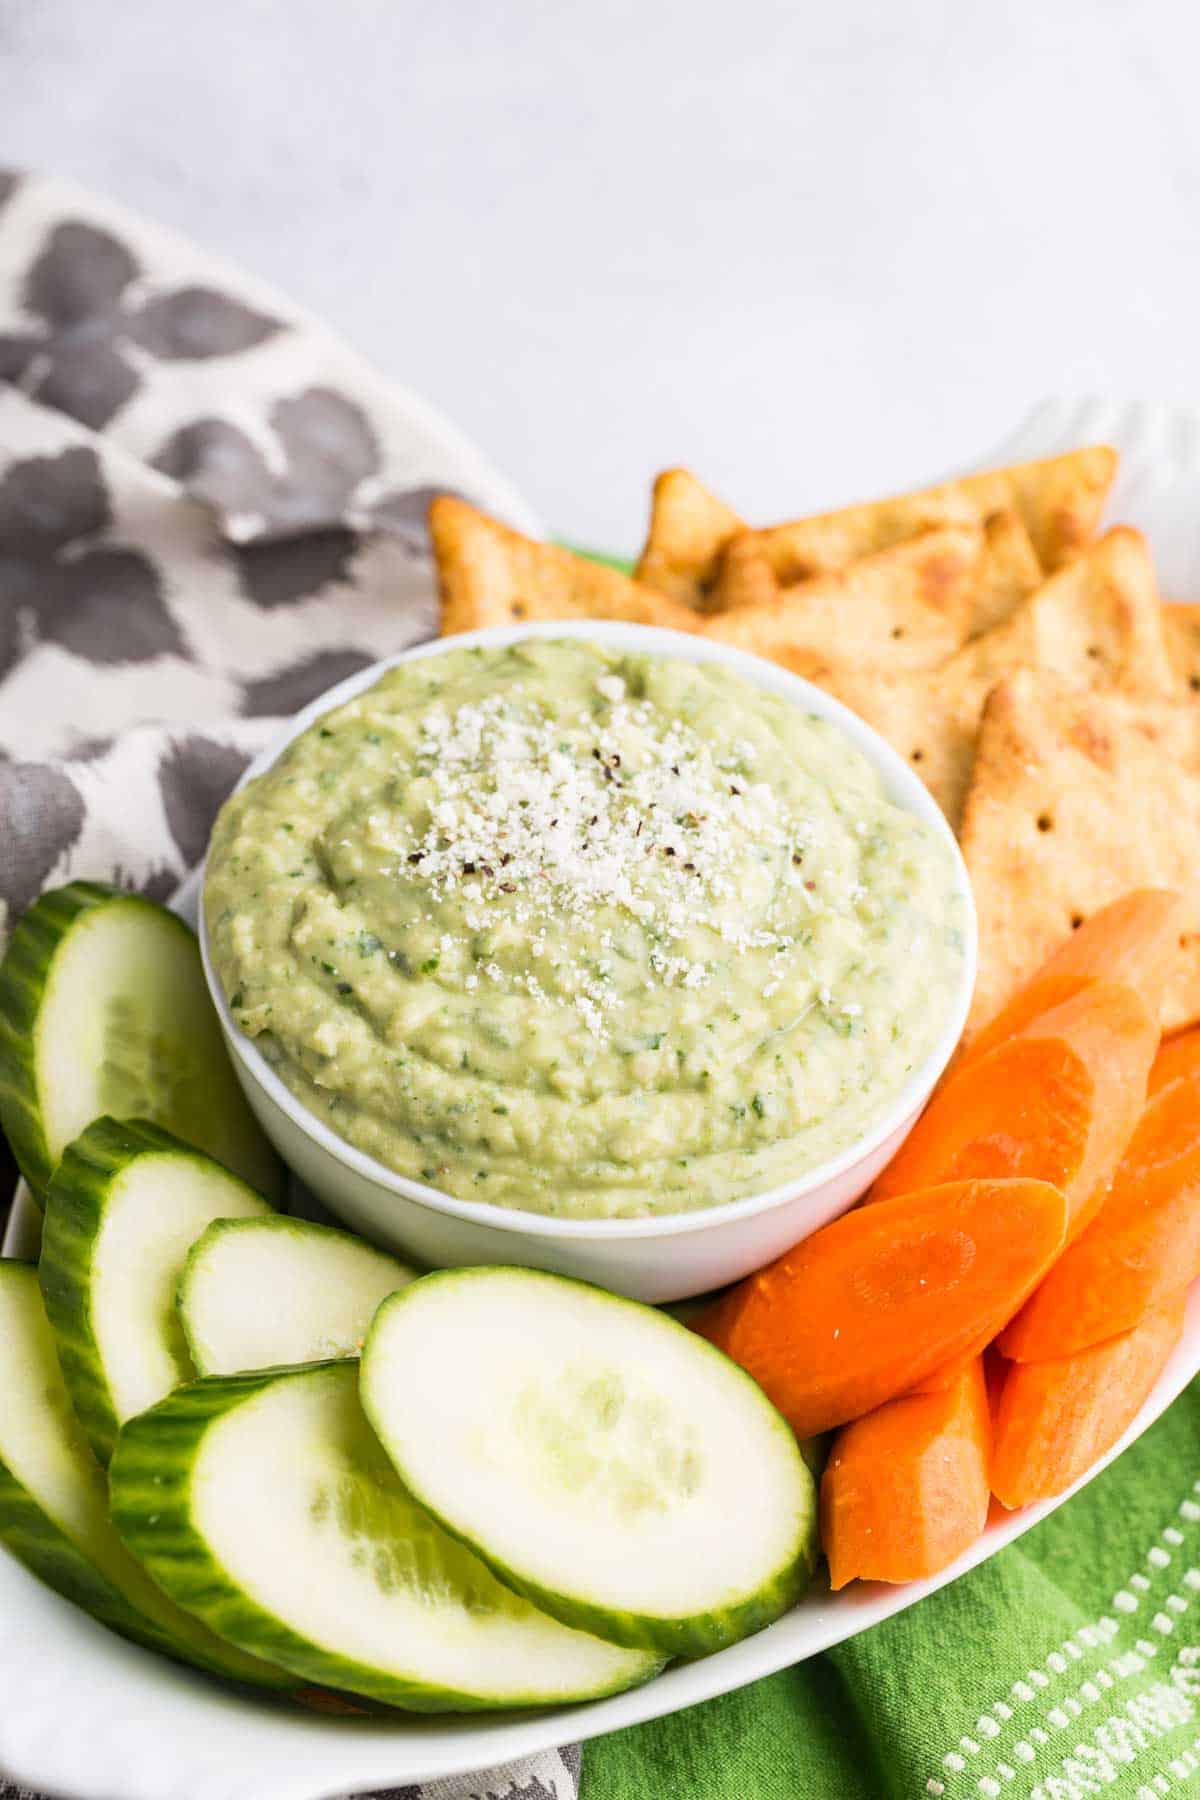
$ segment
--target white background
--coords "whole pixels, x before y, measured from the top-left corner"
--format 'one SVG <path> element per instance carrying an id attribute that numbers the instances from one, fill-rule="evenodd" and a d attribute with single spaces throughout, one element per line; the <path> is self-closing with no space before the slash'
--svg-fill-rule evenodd
<path id="1" fill-rule="evenodd" d="M 0 0 L 0 159 L 75 175 L 244 262 L 323 315 L 383 370 L 421 391 L 472 434 L 559 533 L 622 550 L 639 543 L 651 473 L 675 461 L 689 464 L 760 521 L 939 474 L 989 447 L 1046 391 L 1185 401 L 1200 398 L 1200 11 L 1191 0 L 908 0 L 771 4 L 766 0 L 593 0 Z"/>

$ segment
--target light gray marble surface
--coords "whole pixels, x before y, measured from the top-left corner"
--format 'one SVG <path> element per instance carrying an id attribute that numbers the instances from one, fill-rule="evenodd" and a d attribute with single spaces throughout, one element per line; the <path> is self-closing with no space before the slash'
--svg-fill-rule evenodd
<path id="1" fill-rule="evenodd" d="M 1053 0 L 1039 7 L 952 0 L 776 4 L 771 0 L 506 0 L 0 0 L 0 159 L 57 169 L 103 188 L 246 263 L 325 316 L 384 370 L 420 390 L 471 432 L 561 533 L 623 549 L 639 542 L 651 472 L 686 460 L 756 518 L 934 476 L 985 448 L 1045 391 L 1195 400 L 1200 392 L 1200 108 L 1196 103 L 1200 13 L 1182 0 Z"/>

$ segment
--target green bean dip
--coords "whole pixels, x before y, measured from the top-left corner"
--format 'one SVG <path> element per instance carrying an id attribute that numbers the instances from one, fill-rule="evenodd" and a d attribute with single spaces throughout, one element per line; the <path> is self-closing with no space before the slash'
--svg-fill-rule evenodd
<path id="1" fill-rule="evenodd" d="M 717 665 L 617 652 L 578 639 L 533 639 L 504 648 L 465 647 L 397 665 L 358 697 L 321 717 L 221 810 L 210 851 L 204 904 L 215 967 L 235 1018 L 297 1098 L 344 1139 L 395 1171 L 463 1198 L 570 1218 L 636 1217 L 703 1208 L 775 1187 L 850 1147 L 883 1113 L 944 1030 L 962 974 L 966 919 L 950 850 L 928 826 L 889 802 L 873 769 L 839 727 Z"/>

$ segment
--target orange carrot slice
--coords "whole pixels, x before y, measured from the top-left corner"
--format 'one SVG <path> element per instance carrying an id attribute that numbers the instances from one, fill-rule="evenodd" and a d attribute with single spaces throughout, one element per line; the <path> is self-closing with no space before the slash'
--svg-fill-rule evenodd
<path id="1" fill-rule="evenodd" d="M 1148 1084 L 1148 1095 L 1152 1097 L 1160 1088 L 1178 1079 L 1191 1079 L 1200 1067 L 1200 1026 L 1183 1032 L 1163 1042 L 1152 1066 Z"/>
<path id="2" fill-rule="evenodd" d="M 906 1390 L 909 1395 L 920 1395 L 942 1393 L 952 1387 L 962 1375 L 984 1352 L 994 1340 L 994 1334 L 980 1336 L 961 1353 Z"/>
<path id="3" fill-rule="evenodd" d="M 834 1590 L 857 1578 L 899 1583 L 937 1574 L 977 1539 L 986 1523 L 990 1496 L 989 1467 L 990 1419 L 982 1363 L 977 1356 L 943 1392 L 895 1399 L 847 1426 L 836 1436 L 822 1480 L 820 1495 L 821 1533 Z"/>
<path id="4" fill-rule="evenodd" d="M 859 1417 L 913 1386 L 977 1342 L 994 1335 L 1027 1297 L 1062 1248 L 1067 1210 L 1062 1194 L 1045 1182 L 976 1180 L 953 1183 L 850 1212 L 803 1241 L 734 1289 L 697 1320 L 694 1325 L 749 1372 L 803 1438 Z"/>
<path id="5" fill-rule="evenodd" d="M 1145 1401 L 1183 1331 L 1184 1303 L 1182 1295 L 1146 1317 L 1135 1329 L 1069 1357 L 1036 1363 L 1010 1363 L 994 1410 L 991 1485 L 995 1496 L 1010 1509 L 1059 1494 L 1082 1476 L 1117 1440 Z"/>
<path id="6" fill-rule="evenodd" d="M 962 1060 L 983 1057 L 1004 1040 L 1026 1030 L 1040 1015 L 1075 995 L 1092 980 L 1102 980 L 1135 988 L 1152 1016 L 1158 1018 L 1165 987 L 1178 946 L 1183 902 L 1172 890 L 1149 888 L 1131 892 L 1085 921 L 1039 968 L 1036 974 L 972 1040 Z"/>
<path id="7" fill-rule="evenodd" d="M 1119 1160 L 1135 1128 L 1144 1103 L 1147 1079 L 1158 1041 L 1158 1027 L 1135 991 L 1122 985 L 1094 981 L 982 1057 L 970 1058 L 948 1077 L 872 1191 L 871 1200 L 883 1200 L 939 1182 L 981 1177 L 1039 1179 L 1059 1187 L 1069 1203 L 1071 1236 L 1085 1228 L 1103 1200 Z"/>
<path id="8" fill-rule="evenodd" d="M 1070 1246 L 999 1340 L 1004 1356 L 1023 1362 L 1065 1357 L 1131 1329 L 1200 1275 L 1200 1035 L 1199 1031 L 1158 1057 L 1151 1075 L 1152 1094 L 1099 1213 L 1087 1230 Z M 1175 1072 L 1172 1079 L 1156 1079 L 1164 1059 Z"/>

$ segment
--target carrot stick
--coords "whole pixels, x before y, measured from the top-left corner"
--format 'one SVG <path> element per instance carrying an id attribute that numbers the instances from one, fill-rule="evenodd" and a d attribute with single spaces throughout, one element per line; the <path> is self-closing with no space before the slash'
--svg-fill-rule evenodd
<path id="1" fill-rule="evenodd" d="M 1111 1191 L 1092 1224 L 1063 1255 L 999 1340 L 1004 1356 L 1020 1361 L 1039 1361 L 1067 1356 L 1132 1328 L 1200 1275 L 1200 1032 L 1193 1032 L 1160 1055 L 1151 1074 L 1152 1095 L 1116 1174 Z M 1164 1060 L 1174 1078 L 1160 1079 Z"/>
<path id="2" fill-rule="evenodd" d="M 1160 1088 L 1178 1079 L 1190 1079 L 1200 1066 L 1200 1026 L 1180 1033 L 1163 1042 L 1152 1066 L 1148 1084 L 1148 1095 L 1152 1097 Z"/>
<path id="3" fill-rule="evenodd" d="M 992 1040 L 992 1051 L 979 1050 L 979 1041 L 950 1074 L 915 1131 L 869 1198 L 894 1194 L 904 1187 L 961 1174 L 1019 1174 L 1052 1180 L 1066 1192 L 1074 1214 L 1073 1231 L 1082 1231 L 1102 1203 L 1122 1139 L 1135 1129 L 1133 1107 L 1140 1091 L 1139 1074 L 1152 1038 L 1127 988 L 1099 981 L 1096 971 L 1101 957 L 1110 951 L 1122 973 L 1149 981 L 1145 997 L 1155 999 L 1154 971 L 1164 964 L 1166 942 L 1175 947 L 1177 898 L 1162 890 L 1143 890 L 1095 916 L 1051 959 L 1029 989 L 1017 997 L 984 1036 Z M 1120 1086 L 1120 1067 L 1109 1067 L 1096 1027 L 1108 1014 L 1132 1024 L 1132 1082 Z M 917 1386 L 916 1392 L 941 1392 L 984 1345 L 979 1342 Z M 1069 1055 L 1047 1049 L 1042 1034 L 1058 1032 L 1073 1049 Z M 1011 1072 L 1019 1066 L 1027 1088 L 1024 1094 Z M 1086 1083 L 1071 1056 L 1080 1054 L 1087 1073 Z M 945 1132 L 945 1158 L 939 1162 L 938 1137 Z M 1094 1101 L 1089 1110 L 1081 1106 L 1085 1087 Z M 1036 1051 L 1012 1047 L 1021 1043 L 1041 1045 Z M 986 1061 L 983 1074 L 969 1072 Z M 1055 1066 L 1060 1080 L 1047 1079 Z"/>
<path id="4" fill-rule="evenodd" d="M 865 1414 L 909 1388 L 980 1340 L 992 1337 L 1039 1281 L 1062 1247 L 1067 1210 L 1062 1195 L 1043 1181 L 968 1180 L 852 1211 L 793 1247 L 783 1257 L 740 1284 L 698 1319 L 694 1325 L 749 1372 L 803 1438 Z"/>
<path id="5" fill-rule="evenodd" d="M 992 1492 L 1009 1509 L 1061 1493 L 1084 1474 L 1115 1443 L 1146 1399 L 1182 1333 L 1185 1302 L 1182 1295 L 1148 1316 L 1132 1330 L 1070 1357 L 1035 1363 L 1010 1363 L 993 1414 Z"/>
<path id="6" fill-rule="evenodd" d="M 968 1059 L 948 1077 L 871 1193 L 871 1200 L 883 1200 L 936 1183 L 978 1177 L 1038 1179 L 1057 1185 L 1068 1201 L 1071 1236 L 1078 1235 L 1098 1210 L 1143 1108 L 1148 1074 L 1158 1043 L 1158 1027 L 1135 991 L 1122 985 L 1094 981 L 982 1057 Z"/>
<path id="7" fill-rule="evenodd" d="M 1002 1041 L 1023 1031 L 1044 1012 L 1063 1003 L 1095 979 L 1135 988 L 1153 1017 L 1158 1018 L 1165 988 L 1178 946 L 1183 902 L 1172 890 L 1150 888 L 1133 891 L 1086 920 L 1039 968 L 1034 976 L 972 1040 L 961 1061 L 986 1055 Z"/>
<path id="8" fill-rule="evenodd" d="M 908 1395 L 927 1395 L 945 1392 L 954 1385 L 963 1374 L 984 1352 L 994 1340 L 994 1334 L 980 1336 L 958 1355 L 906 1390 Z"/>
<path id="9" fill-rule="evenodd" d="M 975 1357 L 943 1392 L 895 1399 L 843 1428 L 837 1435 L 821 1483 L 821 1534 L 835 1591 L 855 1578 L 904 1583 L 937 1573 L 977 1539 L 986 1523 L 990 1496 L 989 1474 L 990 1419 L 981 1358 Z"/>

